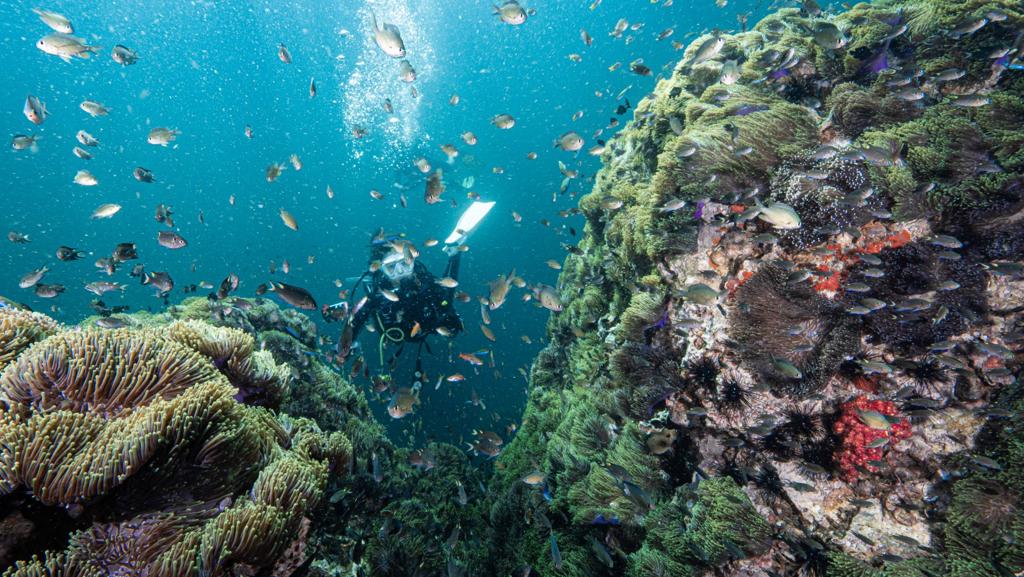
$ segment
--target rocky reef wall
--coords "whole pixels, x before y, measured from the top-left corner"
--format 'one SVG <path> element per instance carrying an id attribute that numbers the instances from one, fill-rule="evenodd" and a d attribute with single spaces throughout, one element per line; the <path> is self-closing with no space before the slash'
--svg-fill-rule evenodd
<path id="1" fill-rule="evenodd" d="M 474 575 L 678 575 L 997 576 L 1023 571 L 1020 449 L 1024 226 L 1024 79 L 1019 58 L 1024 12 L 1015 1 L 865 2 L 835 15 L 783 7 L 746 32 L 700 36 L 654 93 L 637 104 L 633 120 L 606 147 L 594 190 L 579 202 L 587 221 L 584 238 L 565 260 L 558 288 L 565 309 L 548 322 L 549 345 L 533 364 L 528 405 L 521 429 L 501 458 L 489 490 L 489 546 L 473 561 Z"/>

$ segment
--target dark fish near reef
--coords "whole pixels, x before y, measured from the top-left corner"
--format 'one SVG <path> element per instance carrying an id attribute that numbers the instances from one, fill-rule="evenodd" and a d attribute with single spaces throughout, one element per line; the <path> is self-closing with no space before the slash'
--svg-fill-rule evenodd
<path id="1" fill-rule="evenodd" d="M 305 310 L 316 310 L 318 305 L 310 292 L 303 288 L 274 281 L 270 281 L 270 288 L 277 296 L 287 303 L 297 308 Z"/>
<path id="2" fill-rule="evenodd" d="M 608 568 L 612 568 L 614 564 L 612 558 L 604 545 L 592 536 L 588 536 L 590 547 L 599 561 Z"/>
<path id="3" fill-rule="evenodd" d="M 162 246 L 171 249 L 179 249 L 188 245 L 187 241 L 180 235 L 171 231 L 158 231 L 158 243 Z"/>
<path id="4" fill-rule="evenodd" d="M 151 285 L 157 290 L 158 296 L 164 296 L 172 291 L 174 287 L 174 282 L 170 275 L 166 272 L 144 272 L 142 278 L 142 284 L 147 285 Z"/>
<path id="5" fill-rule="evenodd" d="M 121 243 L 116 246 L 111 258 L 113 262 L 118 263 L 139 258 L 138 256 L 135 243 Z"/>
<path id="6" fill-rule="evenodd" d="M 622 486 L 623 494 L 640 507 L 646 509 L 654 509 L 654 504 L 650 495 L 637 484 L 627 480 L 622 482 Z"/>
<path id="7" fill-rule="evenodd" d="M 49 285 L 41 284 L 36 284 L 34 290 L 35 295 L 41 298 L 53 298 L 64 292 L 66 288 L 62 285 L 56 284 Z"/>
<path id="8" fill-rule="evenodd" d="M 135 64 L 138 60 L 138 56 L 137 52 L 121 44 L 114 45 L 111 56 L 113 60 L 117 63 L 123 66 L 127 66 Z"/>
<path id="9" fill-rule="evenodd" d="M 221 283 L 216 295 L 220 299 L 226 298 L 232 291 L 237 290 L 239 283 L 239 277 L 235 274 L 231 272 Z"/>
<path id="10" fill-rule="evenodd" d="M 149 170 L 143 167 L 136 167 L 133 172 L 133 176 L 140 182 L 147 183 L 153 183 L 155 180 L 153 173 Z"/>
<path id="11" fill-rule="evenodd" d="M 107 329 L 115 329 L 127 327 L 129 324 L 126 320 L 116 317 L 106 317 L 95 320 L 96 326 Z"/>
<path id="12" fill-rule="evenodd" d="M 419 396 L 419 385 L 417 384 L 411 388 L 407 387 L 401 387 L 396 390 L 388 404 L 387 411 L 390 416 L 395 419 L 400 419 L 414 412 L 415 406 L 421 404 Z"/>
<path id="13" fill-rule="evenodd" d="M 77 260 L 83 257 L 85 253 L 71 247 L 65 246 L 59 246 L 56 252 L 57 259 L 65 262 Z"/>
<path id="14" fill-rule="evenodd" d="M 434 173 L 429 176 L 426 183 L 424 199 L 427 204 L 434 204 L 442 202 L 441 195 L 445 190 L 445 185 L 443 181 L 443 172 L 439 167 Z"/>

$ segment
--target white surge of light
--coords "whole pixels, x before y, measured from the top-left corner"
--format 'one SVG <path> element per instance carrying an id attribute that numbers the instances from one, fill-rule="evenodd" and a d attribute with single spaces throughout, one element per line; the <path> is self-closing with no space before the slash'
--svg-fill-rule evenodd
<path id="1" fill-rule="evenodd" d="M 422 87 L 428 84 L 433 75 L 434 50 L 420 22 L 432 16 L 421 9 L 414 13 L 404 0 L 376 0 L 358 9 L 357 28 L 352 30 L 353 40 L 360 41 L 360 51 L 353 61 L 339 62 L 338 68 L 350 70 L 343 88 L 343 102 L 342 117 L 346 131 L 351 135 L 352 129 L 358 126 L 368 130 L 368 135 L 355 143 L 356 154 L 366 151 L 375 162 L 410 162 L 410 150 L 426 138 L 420 128 L 420 112 L 423 99 L 429 97 Z M 417 73 L 417 80 L 411 85 L 399 79 L 400 59 L 391 58 L 382 52 L 374 41 L 371 20 L 371 9 L 376 15 L 379 24 L 390 23 L 398 27 L 406 48 L 406 57 Z M 385 98 L 390 98 L 395 112 L 389 116 L 383 109 Z M 416 87 L 420 97 L 412 98 L 411 87 Z"/>

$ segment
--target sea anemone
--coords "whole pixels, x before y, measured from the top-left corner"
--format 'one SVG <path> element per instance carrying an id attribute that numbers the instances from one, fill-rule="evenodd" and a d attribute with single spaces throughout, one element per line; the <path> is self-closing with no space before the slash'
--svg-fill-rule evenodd
<path id="1" fill-rule="evenodd" d="M 816 390 L 826 382 L 842 359 L 852 356 L 859 346 L 859 331 L 856 324 L 843 311 L 820 296 L 809 286 L 787 282 L 788 273 L 778 264 L 768 263 L 736 290 L 730 336 L 740 344 L 744 358 L 761 377 L 779 389 L 796 393 L 804 393 Z M 800 373 L 799 377 L 787 376 L 778 369 L 780 360 L 792 364 Z"/>

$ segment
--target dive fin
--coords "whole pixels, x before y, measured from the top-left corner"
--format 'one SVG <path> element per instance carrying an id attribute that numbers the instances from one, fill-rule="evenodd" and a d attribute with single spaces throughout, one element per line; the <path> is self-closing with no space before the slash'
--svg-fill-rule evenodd
<path id="1" fill-rule="evenodd" d="M 465 242 L 469 235 L 478 225 L 495 204 L 493 201 L 486 202 L 474 201 L 461 216 L 452 232 L 445 240 L 445 245 L 460 245 Z"/>

